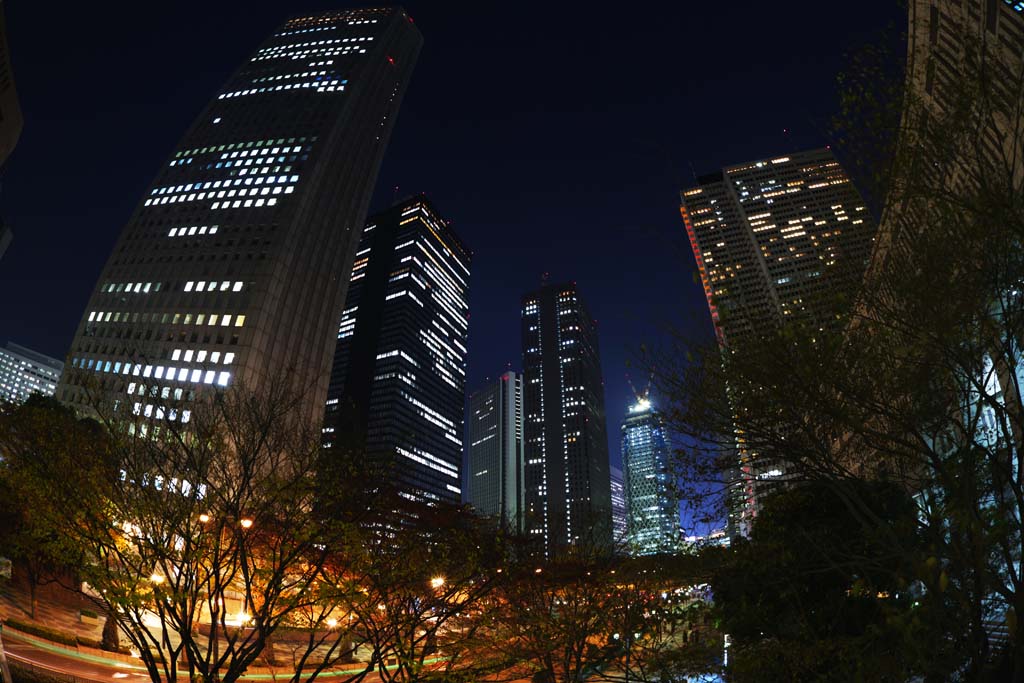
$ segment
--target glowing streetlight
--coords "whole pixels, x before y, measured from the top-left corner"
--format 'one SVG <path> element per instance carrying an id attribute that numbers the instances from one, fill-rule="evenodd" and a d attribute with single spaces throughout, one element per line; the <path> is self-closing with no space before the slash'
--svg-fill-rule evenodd
<path id="1" fill-rule="evenodd" d="M 250 529 L 253 525 L 253 520 L 248 518 L 244 518 L 240 520 L 240 525 L 245 529 Z"/>
<path id="2" fill-rule="evenodd" d="M 210 521 L 210 516 L 204 513 L 199 515 L 199 521 L 203 523 L 206 523 Z"/>
<path id="3" fill-rule="evenodd" d="M 337 619 L 333 618 L 329 618 L 326 623 L 328 627 L 332 629 L 336 627 L 338 623 Z"/>
<path id="4" fill-rule="evenodd" d="M 539 568 L 539 567 L 535 569 L 535 574 L 541 574 L 542 572 L 542 568 Z"/>
<path id="5" fill-rule="evenodd" d="M 437 589 L 441 588 L 445 583 L 444 577 L 435 577 L 431 579 L 430 584 L 432 588 Z"/>

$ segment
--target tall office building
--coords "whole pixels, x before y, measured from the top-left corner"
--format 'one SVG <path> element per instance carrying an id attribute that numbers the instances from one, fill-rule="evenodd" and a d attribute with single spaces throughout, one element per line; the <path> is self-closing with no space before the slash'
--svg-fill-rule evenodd
<path id="1" fill-rule="evenodd" d="M 465 500 L 480 514 L 498 519 L 504 527 L 516 532 L 521 531 L 521 513 L 523 506 L 523 424 L 522 373 L 507 371 L 472 395 L 469 400 L 469 442 L 467 450 L 467 475 Z"/>
<path id="2" fill-rule="evenodd" d="M 611 466 L 610 474 L 611 515 L 613 543 L 617 549 L 623 547 L 628 541 L 627 502 L 626 504 L 624 475 L 621 469 Z"/>
<path id="3" fill-rule="evenodd" d="M 21 403 L 34 393 L 49 397 L 54 394 L 64 366 L 62 362 L 13 343 L 9 342 L 5 349 L 0 349 L 0 399 L 11 402 Z"/>
<path id="4" fill-rule="evenodd" d="M 333 11 L 289 19 L 252 54 L 199 115 L 161 169 L 123 231 L 98 281 L 69 352 L 75 373 L 65 373 L 58 397 L 73 404 L 86 402 L 87 385 L 99 390 L 99 399 L 121 414 L 132 413 L 155 420 L 185 418 L 188 401 L 196 392 L 237 385 L 256 389 L 268 382 L 289 382 L 300 392 L 311 423 L 322 419 L 332 353 L 354 256 L 381 159 L 421 45 L 421 35 L 402 10 L 383 8 Z"/>
<path id="5" fill-rule="evenodd" d="M 851 302 L 859 287 L 871 250 L 876 227 L 860 196 L 830 151 L 820 149 L 736 165 L 698 178 L 698 187 L 682 191 L 681 210 L 717 332 L 725 344 L 742 344 L 789 319 L 806 319 L 817 323 L 825 311 L 823 306 L 834 294 L 845 295 Z"/>
<path id="6" fill-rule="evenodd" d="M 790 320 L 826 326 L 835 323 L 833 304 L 841 297 L 852 306 L 870 258 L 876 226 L 857 190 L 829 150 L 820 149 L 736 165 L 698 178 L 698 186 L 681 192 L 681 210 L 719 341 L 735 350 L 757 342 L 760 336 Z M 786 475 L 776 463 L 749 452 L 737 440 L 735 452 L 725 456 L 732 463 L 729 485 L 732 500 L 729 526 L 732 534 L 745 534 L 764 496 L 780 485 Z"/>
<path id="7" fill-rule="evenodd" d="M 575 284 L 546 285 L 522 298 L 522 334 L 524 373 L 525 530 L 540 542 L 547 557 L 557 556 L 569 546 L 610 547 L 612 539 L 610 481 L 603 389 L 596 324 L 578 293 Z"/>
<path id="8" fill-rule="evenodd" d="M 393 480 L 402 495 L 422 501 L 460 502 L 465 398 L 465 365 L 469 315 L 468 292 L 471 254 L 423 194 L 401 202 L 368 220 L 360 241 L 337 337 L 325 422 L 325 444 L 365 448 L 368 457 L 393 464 Z"/>
<path id="9" fill-rule="evenodd" d="M 672 552 L 678 546 L 679 515 L 678 504 L 672 492 L 669 442 L 664 421 L 647 398 L 641 398 L 631 406 L 622 426 L 622 453 L 625 476 L 629 546 L 633 554 L 644 555 Z"/>

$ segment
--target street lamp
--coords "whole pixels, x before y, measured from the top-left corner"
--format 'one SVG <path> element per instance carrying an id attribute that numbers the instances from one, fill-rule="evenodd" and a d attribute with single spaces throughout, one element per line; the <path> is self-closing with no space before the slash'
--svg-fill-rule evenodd
<path id="1" fill-rule="evenodd" d="M 444 577 L 435 577 L 431 579 L 430 584 L 432 588 L 437 589 L 441 588 L 445 583 Z"/>
<path id="2" fill-rule="evenodd" d="M 243 529 L 250 529 L 253 525 L 253 520 L 248 518 L 244 518 L 239 521 Z"/>

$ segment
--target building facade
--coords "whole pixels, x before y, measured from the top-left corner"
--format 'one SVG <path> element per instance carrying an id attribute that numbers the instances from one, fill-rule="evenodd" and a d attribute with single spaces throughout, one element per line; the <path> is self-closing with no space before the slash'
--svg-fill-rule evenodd
<path id="1" fill-rule="evenodd" d="M 473 394 L 469 400 L 469 426 L 468 433 L 466 493 L 464 498 L 479 514 L 500 520 L 503 527 L 518 533 L 522 530 L 521 513 L 523 506 L 523 401 L 522 397 L 523 379 L 522 373 L 508 371 Z"/>
<path id="2" fill-rule="evenodd" d="M 876 226 L 859 194 L 829 149 L 819 149 L 732 166 L 698 178 L 698 186 L 682 191 L 681 211 L 719 339 L 732 346 L 756 340 L 767 328 L 776 328 L 786 320 L 821 318 L 837 295 L 852 299 L 860 286 L 872 249 Z"/>
<path id="3" fill-rule="evenodd" d="M 558 285 L 546 285 L 522 298 L 522 333 L 524 376 L 525 529 L 549 557 L 560 555 L 569 545 L 610 548 L 612 542 L 610 478 L 602 377 L 596 324 L 573 283 Z"/>
<path id="4" fill-rule="evenodd" d="M 145 430 L 149 421 L 185 419 L 188 402 L 201 393 L 239 384 L 253 391 L 284 382 L 302 395 L 301 408 L 313 425 L 322 418 L 332 354 L 352 265 L 378 169 L 423 39 L 401 9 L 380 8 L 333 11 L 289 19 L 252 54 L 201 112 L 161 169 L 124 229 L 100 277 L 69 352 L 74 373 L 66 373 L 57 395 L 71 405 L 93 404 L 120 414 L 135 414 Z"/>
<path id="5" fill-rule="evenodd" d="M 348 293 L 339 327 L 326 409 L 325 442 L 331 446 L 364 448 L 367 457 L 386 464 L 401 495 L 423 502 L 460 503 L 465 399 L 465 369 L 469 314 L 470 253 L 426 198 L 419 194 L 369 218 L 359 243 Z"/>
<path id="6" fill-rule="evenodd" d="M 611 513 L 613 542 L 616 549 L 624 548 L 628 541 L 627 503 L 626 502 L 624 476 L 623 471 L 617 467 L 611 466 L 610 471 Z"/>
<path id="7" fill-rule="evenodd" d="M 698 186 L 681 191 L 681 211 L 719 342 L 739 353 L 746 344 L 757 344 L 761 336 L 792 320 L 824 326 L 835 324 L 837 307 L 853 305 L 873 249 L 876 226 L 855 186 L 828 149 L 819 149 L 735 165 L 698 178 Z M 729 527 L 732 533 L 745 535 L 763 497 L 779 486 L 786 476 L 777 463 L 748 452 L 737 439 L 734 452 L 725 457 L 735 465 L 728 476 L 731 500 Z"/>
<path id="8" fill-rule="evenodd" d="M 0 350 L 0 399 L 11 402 L 20 403 L 25 401 L 30 395 L 37 394 L 48 396 L 54 395 L 64 367 L 63 362 L 9 342 L 5 348 Z"/>
<path id="9" fill-rule="evenodd" d="M 622 454 L 625 473 L 625 489 L 627 509 L 628 544 L 633 555 L 647 555 L 673 552 L 678 545 L 679 515 L 678 503 L 672 491 L 669 442 L 664 421 L 648 399 L 640 399 L 631 407 L 622 425 Z"/>

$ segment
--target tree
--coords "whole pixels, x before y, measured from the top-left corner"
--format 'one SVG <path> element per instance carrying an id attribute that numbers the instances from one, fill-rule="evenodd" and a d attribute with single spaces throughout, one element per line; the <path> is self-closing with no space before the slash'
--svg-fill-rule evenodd
<path id="1" fill-rule="evenodd" d="M 674 403 L 668 419 L 697 446 L 679 456 L 681 467 L 708 475 L 718 468 L 717 455 L 741 449 L 747 463 L 771 463 L 781 487 L 810 483 L 825 488 L 872 537 L 873 560 L 900 557 L 899 579 L 918 593 L 919 609 L 944 630 L 909 665 L 910 671 L 938 680 L 952 676 L 965 680 L 1024 680 L 1024 626 L 1017 617 L 1023 608 L 1024 483 L 1018 457 L 1024 427 L 1021 389 L 1024 328 L 1024 216 L 1020 116 L 1024 82 L 1020 58 L 964 34 L 961 62 L 928 93 L 918 91 L 916 76 L 937 69 L 933 58 L 920 57 L 903 96 L 898 142 L 886 173 L 888 195 L 875 253 L 856 307 L 833 302 L 837 324 L 829 328 L 792 322 L 749 344 L 677 349 L 656 359 L 663 393 Z M 868 494 L 871 482 L 900 487 L 918 503 L 915 534 L 902 534 Z M 751 476 L 751 488 L 763 487 Z"/>
<path id="2" fill-rule="evenodd" d="M 347 525 L 314 514 L 318 501 L 331 494 L 315 475 L 320 453 L 319 438 L 298 412 L 302 402 L 280 382 L 257 394 L 238 387 L 183 405 L 169 404 L 107 422 L 105 435 L 93 435 L 108 444 L 107 476 L 92 476 L 88 458 L 79 463 L 65 433 L 48 431 L 31 422 L 15 419 L 4 424 L 0 439 L 5 459 L 31 474 L 29 490 L 49 490 L 49 501 L 39 500 L 39 515 L 87 558 L 80 571 L 91 589 L 89 595 L 103 607 L 137 649 L 153 681 L 174 680 L 182 668 L 194 680 L 233 682 L 264 655 L 273 636 L 287 627 L 302 627 L 312 633 L 301 661 L 307 668 L 293 676 L 308 678 L 344 659 L 344 633 L 328 626 L 337 605 L 323 603 L 320 587 L 327 561 L 344 562 Z M 357 671 L 349 679 L 360 679 L 367 672 Z"/>
<path id="3" fill-rule="evenodd" d="M 491 640 L 495 590 L 500 579 L 505 550 L 501 533 L 463 508 L 439 504 L 426 505 L 411 503 L 393 491 L 381 493 L 384 502 L 373 524 L 364 526 L 361 552 L 355 555 L 347 577 L 358 587 L 357 599 L 351 602 L 354 631 L 360 641 L 371 649 L 371 663 L 382 681 L 401 682 L 425 680 L 450 681 L 474 681 L 508 667 L 508 661 Z"/>
<path id="4" fill-rule="evenodd" d="M 54 502 L 52 485 L 38 475 L 42 472 L 74 473 L 80 489 L 91 496 L 102 496 L 106 482 L 113 479 L 117 471 L 109 450 L 110 444 L 101 425 L 94 420 L 77 418 L 72 411 L 51 398 L 33 395 L 23 404 L 0 405 L 0 431 L 3 435 L 4 456 L 0 464 L 0 549 L 16 561 L 19 569 L 25 571 L 29 590 L 29 615 L 34 619 L 36 614 L 38 586 L 67 579 L 82 562 L 82 552 L 53 522 L 47 514 Z M 73 591 L 77 587 L 65 581 L 64 587 Z"/>
<path id="5" fill-rule="evenodd" d="M 779 492 L 767 498 L 748 539 L 739 539 L 731 549 L 706 549 L 704 560 L 711 566 L 711 586 L 722 631 L 730 633 L 730 681 L 807 680 L 906 680 L 914 670 L 913 659 L 919 648 L 918 642 L 935 642 L 930 638 L 941 631 L 941 625 L 923 617 L 908 577 L 913 575 L 913 556 L 892 554 L 875 537 L 877 529 L 863 526 L 827 487 L 812 483 Z M 895 486 L 868 486 L 858 494 L 871 501 L 879 516 L 890 520 L 898 533 L 907 537 L 908 547 L 916 541 L 915 504 Z"/>
<path id="6" fill-rule="evenodd" d="M 593 680 L 626 681 L 658 681 L 684 675 L 707 672 L 707 657 L 689 658 L 694 651 L 684 634 L 689 631 L 694 603 L 684 592 L 693 581 L 692 566 L 684 561 L 665 557 L 630 560 L 609 555 L 604 548 L 590 548 L 577 543 L 564 554 L 540 565 L 518 563 L 508 567 L 495 610 L 493 641 L 502 644 L 515 664 L 507 673 L 516 677 L 532 676 L 534 681 L 551 683 Z"/>

